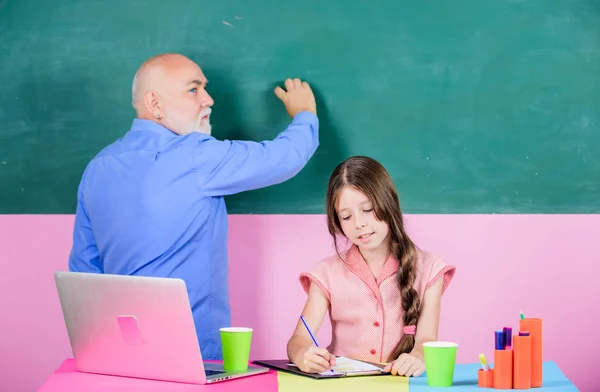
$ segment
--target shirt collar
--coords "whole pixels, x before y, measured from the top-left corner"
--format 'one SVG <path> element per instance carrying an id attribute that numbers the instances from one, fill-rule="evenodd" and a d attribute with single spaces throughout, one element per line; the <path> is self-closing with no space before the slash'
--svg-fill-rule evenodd
<path id="1" fill-rule="evenodd" d="M 134 118 L 130 131 L 149 131 L 157 133 L 162 135 L 169 136 L 178 136 L 178 134 L 172 131 L 160 124 L 154 121 L 140 118 Z"/>
<path id="2" fill-rule="evenodd" d="M 360 275 L 364 274 L 372 277 L 371 271 L 366 261 L 355 244 L 353 244 L 346 253 L 345 262 L 351 270 Z M 380 283 L 395 273 L 399 267 L 396 259 L 394 255 L 390 255 L 386 261 L 377 279 L 377 283 Z"/>
<path id="3" fill-rule="evenodd" d="M 378 277 L 375 279 L 366 261 L 355 244 L 353 244 L 348 250 L 345 255 L 344 262 L 350 270 L 362 280 L 366 284 L 370 287 L 379 301 L 381 301 L 381 298 L 378 285 L 398 271 L 398 262 L 394 256 L 390 255 L 386 261 Z"/>

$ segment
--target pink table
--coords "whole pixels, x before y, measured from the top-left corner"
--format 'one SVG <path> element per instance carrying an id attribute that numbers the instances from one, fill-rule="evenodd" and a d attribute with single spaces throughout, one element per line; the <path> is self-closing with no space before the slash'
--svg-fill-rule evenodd
<path id="1" fill-rule="evenodd" d="M 191 392 L 196 391 L 212 391 L 219 392 L 244 391 L 278 392 L 277 372 L 271 370 L 267 373 L 208 385 L 196 385 L 121 377 L 83 373 L 76 370 L 74 359 L 67 359 L 61 365 L 48 379 L 44 385 L 38 390 L 42 392 L 56 392 L 87 391 L 91 392 L 102 391 L 126 391 L 130 392 L 147 391 Z"/>

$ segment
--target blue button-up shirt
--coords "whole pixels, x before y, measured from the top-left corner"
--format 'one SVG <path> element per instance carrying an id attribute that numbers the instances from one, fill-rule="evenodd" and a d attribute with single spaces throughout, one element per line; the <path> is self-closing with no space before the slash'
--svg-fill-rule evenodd
<path id="1" fill-rule="evenodd" d="M 297 114 L 288 128 L 272 140 L 262 142 L 218 140 L 205 134 L 193 133 L 181 136 L 150 120 L 135 119 L 129 132 L 100 152 L 85 168 L 78 190 L 78 199 L 69 267 L 71 271 L 181 278 L 186 282 L 201 351 L 204 359 L 222 359 L 219 328 L 230 326 L 230 314 L 228 288 L 227 233 L 227 213 L 223 196 L 280 183 L 296 175 L 310 159 L 318 145 L 318 118 L 309 111 Z"/>

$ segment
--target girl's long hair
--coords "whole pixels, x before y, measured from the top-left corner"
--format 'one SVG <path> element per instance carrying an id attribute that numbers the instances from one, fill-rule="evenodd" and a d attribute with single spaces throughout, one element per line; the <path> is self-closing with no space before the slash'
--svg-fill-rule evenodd
<path id="1" fill-rule="evenodd" d="M 373 205 L 375 217 L 389 226 L 389 234 L 390 251 L 400 263 L 396 275 L 397 284 L 401 294 L 401 301 L 403 312 L 403 324 L 407 326 L 412 325 L 416 326 L 420 313 L 420 299 L 414 287 L 416 271 L 415 264 L 417 249 L 405 231 L 398 195 L 392 180 L 386 169 L 378 162 L 370 157 L 360 156 L 354 156 L 346 160 L 336 167 L 330 178 L 327 191 L 326 202 L 328 229 L 333 238 L 336 249 L 339 255 L 337 236 L 343 233 L 336 210 L 337 198 L 341 190 L 346 186 L 354 187 L 365 195 Z M 402 353 L 408 353 L 413 349 L 415 342 L 414 335 L 404 334 L 387 360 L 392 362 Z"/>

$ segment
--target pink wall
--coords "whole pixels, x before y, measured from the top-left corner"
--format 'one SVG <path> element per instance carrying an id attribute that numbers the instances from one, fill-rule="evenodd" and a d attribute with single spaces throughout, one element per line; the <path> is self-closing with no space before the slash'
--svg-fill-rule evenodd
<path id="1" fill-rule="evenodd" d="M 600 322 L 597 302 L 600 292 L 595 269 L 600 251 L 600 215 L 411 215 L 406 217 L 409 232 L 421 247 L 435 252 L 458 267 L 456 275 L 444 298 L 439 338 L 460 343 L 458 362 L 474 362 L 481 351 L 491 358 L 494 330 L 506 326 L 517 328 L 519 311 L 545 319 L 544 360 L 555 360 L 570 379 L 583 391 L 600 389 L 600 381 L 592 374 L 600 344 L 596 329 Z M 44 216 L 2 215 L 0 219 L 0 295 L 2 319 L 0 330 L 0 389 L 16 392 L 36 390 L 70 352 L 52 275 L 55 270 L 66 269 L 73 216 Z M 305 298 L 297 279 L 298 273 L 332 252 L 323 217 L 314 215 L 231 216 L 230 261 L 231 296 L 234 324 L 255 327 L 252 358 L 281 357 L 285 356 L 285 344 L 295 324 Z M 323 345 L 328 342 L 329 325 L 319 333 Z"/>

